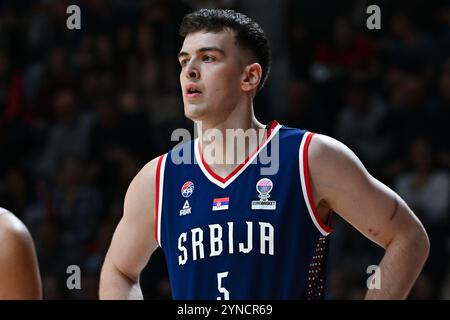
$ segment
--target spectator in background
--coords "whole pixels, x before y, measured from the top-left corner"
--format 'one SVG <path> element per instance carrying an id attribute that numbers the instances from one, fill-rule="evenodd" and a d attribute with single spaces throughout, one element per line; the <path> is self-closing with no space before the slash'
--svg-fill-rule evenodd
<path id="1" fill-rule="evenodd" d="M 301 24 L 297 21 L 295 21 L 290 29 L 288 45 L 289 45 L 290 60 L 292 64 L 292 76 L 294 76 L 303 79 L 309 79 L 310 75 L 309 71 L 313 57 L 313 40 L 314 36 L 311 32 L 306 26 Z"/>
<path id="2" fill-rule="evenodd" d="M 427 225 L 436 226 L 443 223 L 448 217 L 449 202 L 448 195 L 450 192 L 450 178 L 447 172 L 435 169 L 433 163 L 433 151 L 428 140 L 420 139 L 416 139 L 411 143 L 410 154 L 411 171 L 399 175 L 395 182 L 395 189 L 399 194 Z"/>
<path id="3" fill-rule="evenodd" d="M 12 167 L 7 170 L 4 180 L 5 184 L 5 192 L 0 192 L 0 203 L 14 212 L 20 217 L 23 215 L 32 200 L 32 192 L 30 180 L 26 175 L 26 173 L 18 167 Z"/>
<path id="4" fill-rule="evenodd" d="M 48 137 L 44 149 L 36 166 L 37 172 L 46 178 L 50 178 L 56 173 L 54 168 L 58 168 L 66 158 L 70 156 L 85 157 L 88 146 L 88 136 L 90 128 L 90 121 L 87 117 L 80 113 L 79 108 L 74 93 L 71 89 L 62 89 L 56 93 L 52 101 L 54 110 L 56 117 L 56 121 L 49 129 Z"/>
<path id="5" fill-rule="evenodd" d="M 416 139 L 411 143 L 410 154 L 411 171 L 399 175 L 395 182 L 395 189 L 424 223 L 427 230 L 432 230 L 430 237 L 430 241 L 432 245 L 430 252 L 430 258 L 424 268 L 424 276 L 418 286 L 423 286 L 432 287 L 432 293 L 422 293 L 427 297 L 439 298 L 440 287 L 431 285 L 442 283 L 447 269 L 448 257 L 447 243 L 450 217 L 449 212 L 450 177 L 447 171 L 438 170 L 434 166 L 434 153 L 429 141 L 422 139 Z M 421 292 L 426 289 L 422 288 Z"/>
<path id="6" fill-rule="evenodd" d="M 356 79 L 360 81 L 368 81 L 373 77 L 375 70 L 375 62 L 376 54 L 375 47 L 371 39 L 361 34 L 357 34 L 353 29 L 351 22 L 346 18 L 338 18 L 333 23 L 333 27 L 330 31 L 330 38 L 319 42 L 315 47 L 314 52 L 314 59 L 310 67 L 311 77 L 317 88 L 316 93 L 316 104 L 314 107 L 320 110 L 320 120 L 323 124 L 319 131 L 329 135 L 333 134 L 334 128 L 339 110 L 339 106 L 343 104 L 345 97 L 346 82 L 350 79 Z"/>
<path id="7" fill-rule="evenodd" d="M 114 158 L 116 153 L 121 152 L 125 148 L 123 136 L 124 132 L 120 112 L 115 101 L 107 96 L 99 97 L 93 102 L 94 112 L 92 128 L 89 139 L 89 159 L 87 163 L 88 167 L 86 178 L 90 182 L 94 184 L 101 190 L 102 202 L 107 206 L 117 195 L 117 176 L 118 166 L 117 162 Z"/>
<path id="8" fill-rule="evenodd" d="M 96 189 L 84 183 L 84 179 L 83 170 L 84 166 L 82 162 L 75 158 L 66 158 L 63 162 L 58 173 L 55 188 L 53 191 L 54 219 L 61 233 L 61 248 L 66 257 L 66 261 L 79 264 L 85 256 L 87 247 L 94 239 L 102 213 L 102 206 L 98 192 Z"/>
<path id="9" fill-rule="evenodd" d="M 448 137 L 448 125 L 450 117 L 450 58 L 447 58 L 443 63 L 437 82 L 438 93 L 435 106 L 431 113 L 433 123 L 432 130 L 433 145 L 437 152 L 437 161 L 443 168 L 450 169 L 450 145 Z"/>
<path id="10" fill-rule="evenodd" d="M 384 84 L 388 88 L 386 104 L 388 108 L 386 117 L 384 122 L 383 131 L 391 140 L 393 147 L 390 151 L 386 164 L 383 169 L 385 177 L 384 178 L 392 183 L 397 175 L 400 174 L 405 167 L 405 156 L 409 151 L 408 149 L 411 141 L 417 137 L 428 137 L 432 136 L 434 128 L 430 125 L 436 121 L 431 114 L 432 106 L 431 96 L 422 70 L 407 70 L 397 67 L 387 69 L 384 80 Z"/>
<path id="11" fill-rule="evenodd" d="M 369 86 L 363 82 L 351 82 L 346 92 L 346 104 L 341 108 L 337 118 L 336 131 L 336 138 L 347 144 L 361 159 L 368 167 L 370 171 L 375 170 L 378 164 L 386 158 L 390 146 L 390 142 L 384 134 L 382 130 L 382 124 L 386 114 L 386 107 L 381 100 L 375 98 Z"/>
<path id="12" fill-rule="evenodd" d="M 393 15 L 390 21 L 390 25 L 392 37 L 389 39 L 385 54 L 387 55 L 388 62 L 401 66 L 418 66 L 423 68 L 433 63 L 438 57 L 438 52 L 435 48 L 435 44 L 432 38 L 425 32 L 420 32 L 417 27 L 417 23 L 414 23 L 412 17 L 404 12 L 400 11 Z"/>
<path id="13" fill-rule="evenodd" d="M 375 55 L 375 47 L 372 41 L 368 38 L 362 35 L 355 34 L 350 21 L 344 18 L 338 18 L 334 23 L 333 32 L 331 41 L 320 42 L 315 51 L 315 59 L 312 70 L 316 80 L 323 81 L 336 77 L 340 78 L 350 73 L 354 73 L 360 78 L 366 78 L 373 71 Z"/>
<path id="14" fill-rule="evenodd" d="M 56 120 L 57 116 L 56 111 L 52 102 L 59 96 L 68 91 L 74 96 L 73 90 L 57 90 L 62 87 L 70 87 L 74 78 L 73 70 L 70 55 L 65 47 L 56 45 L 48 50 L 48 54 L 44 56 L 43 64 L 38 63 L 34 66 L 34 70 L 30 68 L 29 79 L 27 83 L 28 88 L 27 92 L 34 92 L 38 89 L 38 93 L 33 97 L 28 97 L 32 100 L 35 100 L 36 106 L 34 106 L 36 116 L 48 121 Z"/>

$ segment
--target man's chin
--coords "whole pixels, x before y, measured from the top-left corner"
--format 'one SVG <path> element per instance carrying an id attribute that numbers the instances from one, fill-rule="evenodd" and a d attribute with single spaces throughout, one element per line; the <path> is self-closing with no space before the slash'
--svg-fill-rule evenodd
<path id="1" fill-rule="evenodd" d="M 186 107 L 185 108 L 185 116 L 189 119 L 193 121 L 200 121 L 204 118 L 206 114 L 206 110 L 203 108 L 199 106 L 188 106 Z"/>

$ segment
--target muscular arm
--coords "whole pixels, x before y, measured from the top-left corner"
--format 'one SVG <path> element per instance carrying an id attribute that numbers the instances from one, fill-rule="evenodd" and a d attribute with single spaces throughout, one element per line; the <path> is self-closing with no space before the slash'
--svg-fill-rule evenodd
<path id="1" fill-rule="evenodd" d="M 385 254 L 379 266 L 381 273 L 381 289 L 367 291 L 366 299 L 405 299 L 410 291 L 426 260 L 429 250 L 429 241 L 422 224 L 402 199 L 393 191 L 370 175 L 353 152 L 343 144 L 329 137 L 321 135 L 314 135 L 310 144 L 308 157 L 309 161 L 313 196 L 315 204 L 323 204 L 338 214 L 368 238 L 385 249 Z"/>
<path id="2" fill-rule="evenodd" d="M 11 213 L 5 210 L 0 208 L 0 300 L 7 300 L 18 299 L 22 300 L 37 299 L 42 299 L 41 281 L 36 254 L 33 241 L 27 229 L 21 221 Z"/>
<path id="3" fill-rule="evenodd" d="M 124 213 L 122 218 L 117 227 L 103 265 L 100 280 L 100 290 L 99 295 L 100 299 L 143 299 L 142 293 L 139 282 L 139 277 L 141 272 L 149 260 L 151 255 L 158 246 L 153 233 L 155 221 L 155 182 L 157 159 L 154 159 L 143 168 L 136 176 L 131 183 L 126 194 L 124 204 Z"/>

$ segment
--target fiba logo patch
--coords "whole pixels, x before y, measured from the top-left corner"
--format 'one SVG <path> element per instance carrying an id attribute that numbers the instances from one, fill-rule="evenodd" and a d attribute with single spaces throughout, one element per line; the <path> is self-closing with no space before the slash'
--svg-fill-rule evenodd
<path id="1" fill-rule="evenodd" d="M 190 181 L 188 181 L 184 183 L 181 189 L 181 193 L 184 198 L 187 198 L 191 196 L 194 190 L 194 183 Z"/>
<path id="2" fill-rule="evenodd" d="M 256 184 L 256 189 L 259 194 L 258 197 L 260 198 L 259 202 L 258 200 L 252 201 L 251 208 L 254 210 L 275 210 L 276 208 L 276 201 L 268 201 L 269 196 L 270 197 L 269 193 L 271 192 L 273 188 L 273 184 L 271 180 L 267 178 L 261 178 Z"/>

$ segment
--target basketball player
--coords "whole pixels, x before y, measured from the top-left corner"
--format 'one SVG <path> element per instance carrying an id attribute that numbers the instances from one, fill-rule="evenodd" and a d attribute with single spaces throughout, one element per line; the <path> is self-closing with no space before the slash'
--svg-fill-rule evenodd
<path id="1" fill-rule="evenodd" d="M 429 241 L 422 224 L 399 196 L 368 173 L 353 152 L 341 143 L 329 137 L 283 126 L 274 120 L 266 126 L 257 121 L 253 112 L 253 99 L 266 80 L 270 66 L 270 53 L 267 39 L 260 27 L 244 15 L 230 10 L 203 9 L 185 16 L 179 31 L 184 40 L 178 59 L 181 66 L 180 80 L 186 116 L 195 122 L 202 136 L 183 147 L 183 152 L 190 151 L 191 164 L 176 164 L 172 155 L 180 152 L 180 147 L 151 161 L 139 172 L 131 183 L 125 197 L 123 217 L 116 230 L 102 269 L 100 288 L 100 299 L 143 299 L 139 283 L 140 273 L 159 244 L 165 252 L 173 299 L 323 299 L 327 239 L 332 229 L 329 223 L 331 213 L 336 212 L 368 238 L 386 250 L 380 265 L 381 289 L 368 291 L 366 299 L 405 299 L 428 257 Z M 212 128 L 226 136 L 225 129 L 262 130 L 266 134 L 256 149 L 245 148 L 245 162 L 232 164 L 219 163 L 211 152 L 202 152 L 219 142 L 205 137 Z M 263 174 L 261 156 L 266 149 L 277 150 L 280 164 L 276 174 Z"/>
<path id="2" fill-rule="evenodd" d="M 17 300 L 42 299 L 41 281 L 36 254 L 33 241 L 27 229 L 21 221 L 10 212 L 0 207 L 0 300 Z"/>

